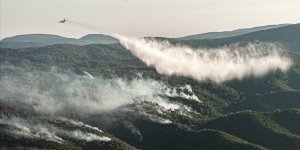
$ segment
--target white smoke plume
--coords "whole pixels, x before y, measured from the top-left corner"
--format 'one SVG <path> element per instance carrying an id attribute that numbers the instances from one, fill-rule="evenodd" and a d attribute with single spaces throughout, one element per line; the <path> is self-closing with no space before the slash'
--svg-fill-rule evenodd
<path id="1" fill-rule="evenodd" d="M 132 53 L 149 66 L 155 67 L 158 73 L 168 75 L 175 75 L 179 76 L 190 77 L 199 81 L 212 81 L 216 83 L 220 83 L 234 79 L 242 79 L 248 76 L 260 77 L 272 71 L 280 70 L 281 71 L 287 71 L 291 65 L 290 59 L 281 55 L 281 50 L 276 44 L 266 43 L 257 43 L 251 44 L 241 47 L 236 44 L 212 49 L 195 49 L 185 46 L 172 45 L 167 42 L 160 42 L 153 40 L 142 38 L 131 38 L 119 35 L 112 35 L 118 39 L 123 46 L 132 52 Z"/>
<path id="2" fill-rule="evenodd" d="M 89 73 L 85 71 L 82 72 L 92 79 L 94 79 L 94 77 Z"/>
<path id="3" fill-rule="evenodd" d="M 38 139 L 42 139 L 55 142 L 60 143 L 64 142 L 63 138 L 65 137 L 86 141 L 92 141 L 96 140 L 101 141 L 109 141 L 112 139 L 111 138 L 104 136 L 100 136 L 89 132 L 85 132 L 81 130 L 68 130 L 49 124 L 45 124 L 38 121 L 26 120 L 26 119 L 14 117 L 10 118 L 3 116 L 0 119 L 0 124 L 5 125 L 7 125 L 11 128 L 4 130 L 8 133 L 28 138 Z"/>
<path id="4" fill-rule="evenodd" d="M 49 129 L 39 124 L 32 124 L 22 119 L 16 118 L 1 118 L 0 120 L 0 124 L 8 125 L 14 129 L 10 129 L 6 131 L 12 134 L 28 138 L 41 139 L 52 141 L 60 143 L 64 141 L 64 140 L 55 134 L 55 132 L 51 131 L 49 131 Z"/>
<path id="5" fill-rule="evenodd" d="M 90 125 L 84 123 L 80 121 L 77 121 L 61 117 L 59 119 L 63 121 L 68 122 L 75 126 L 79 127 L 83 127 L 90 128 L 90 129 L 95 130 L 102 133 L 103 131 L 96 127 L 94 127 Z"/>
<path id="6" fill-rule="evenodd" d="M 168 88 L 166 91 L 166 95 L 172 97 L 176 97 L 174 96 L 180 97 L 191 100 L 194 100 L 199 102 L 202 103 L 194 93 L 191 86 L 189 85 L 184 85 L 186 86 L 175 88 Z M 185 91 L 189 92 L 187 93 L 183 92 Z"/>
<path id="7" fill-rule="evenodd" d="M 79 130 L 74 130 L 76 131 L 62 131 L 59 133 L 63 133 L 70 137 L 72 137 L 76 139 L 87 141 L 89 141 L 87 142 L 97 140 L 100 141 L 111 141 L 111 138 L 104 136 L 99 136 L 92 133 L 89 133 L 83 132 Z"/>
<path id="8" fill-rule="evenodd" d="M 78 112 L 79 114 L 92 113 L 100 113 L 114 110 L 119 107 L 133 103 L 137 101 L 147 101 L 157 104 L 163 108 L 169 110 L 176 110 L 180 108 L 180 105 L 170 101 L 165 97 L 174 97 L 191 98 L 191 100 L 198 100 L 198 99 L 190 88 L 188 93 L 179 89 L 186 87 L 179 87 L 177 91 L 173 89 L 161 82 L 150 79 L 140 79 L 126 80 L 118 78 L 106 79 L 100 77 L 96 77 L 92 80 L 87 76 L 81 76 L 70 73 L 46 72 L 36 71 L 38 72 L 32 72 L 8 75 L 0 77 L 0 100 L 16 105 L 27 108 L 31 108 L 36 111 L 47 114 L 64 114 L 68 112 Z"/>
<path id="9" fill-rule="evenodd" d="M 137 137 L 139 141 L 143 141 L 143 137 L 142 134 L 138 128 L 131 123 L 129 122 L 123 122 L 123 125 L 130 130 L 131 134 L 135 136 L 136 136 L 136 139 Z"/>

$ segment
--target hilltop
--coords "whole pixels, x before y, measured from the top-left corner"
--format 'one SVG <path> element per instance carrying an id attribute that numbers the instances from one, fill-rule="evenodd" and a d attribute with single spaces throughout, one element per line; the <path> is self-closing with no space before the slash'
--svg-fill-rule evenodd
<path id="1" fill-rule="evenodd" d="M 79 45 L 98 44 L 111 44 L 118 43 L 118 41 L 114 38 L 106 35 L 100 34 L 92 34 L 86 35 L 78 39 L 73 38 L 69 38 L 56 35 L 46 34 L 29 34 L 25 35 L 19 35 L 11 37 L 4 38 L 4 39 L 0 41 L 0 48 L 22 48 L 37 47 L 41 47 L 49 45 L 58 44 L 68 44 Z"/>

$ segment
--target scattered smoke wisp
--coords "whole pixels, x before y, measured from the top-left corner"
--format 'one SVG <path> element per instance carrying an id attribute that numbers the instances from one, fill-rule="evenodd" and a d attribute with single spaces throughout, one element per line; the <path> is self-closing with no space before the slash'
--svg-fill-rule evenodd
<path id="1" fill-rule="evenodd" d="M 149 66 L 155 67 L 158 73 L 168 75 L 175 75 L 179 76 L 190 77 L 199 81 L 212 81 L 216 83 L 220 83 L 231 80 L 236 79 L 240 80 L 248 76 L 261 77 L 272 71 L 280 70 L 284 72 L 288 70 L 291 65 L 291 59 L 281 55 L 281 49 L 278 45 L 270 43 L 253 43 L 240 47 L 239 45 L 235 44 L 218 48 L 210 49 L 195 49 L 185 46 L 177 46 L 172 45 L 168 42 L 160 42 L 153 40 L 142 38 L 131 38 L 119 35 L 112 35 L 116 38 L 119 39 L 120 43 L 137 57 Z"/>
<path id="2" fill-rule="evenodd" d="M 5 125 L 10 127 L 8 129 L 4 129 L 4 131 L 8 132 L 11 134 L 17 135 L 28 138 L 39 139 L 43 139 L 55 142 L 60 143 L 64 142 L 64 138 L 66 137 L 85 141 L 95 141 L 93 140 L 102 141 L 109 141 L 112 139 L 110 138 L 105 136 L 101 136 L 85 131 L 77 129 L 78 130 L 69 130 L 50 124 L 42 123 L 41 121 L 35 120 L 29 120 L 21 118 L 15 117 L 11 117 L 1 116 L 0 119 L 0 125 Z M 81 124 L 90 128 L 94 130 L 98 128 L 94 127 L 81 123 Z M 99 132 L 99 129 L 95 131 Z M 73 121 L 71 121 L 75 123 L 77 122 Z M 99 133 L 102 134 L 102 131 Z"/>

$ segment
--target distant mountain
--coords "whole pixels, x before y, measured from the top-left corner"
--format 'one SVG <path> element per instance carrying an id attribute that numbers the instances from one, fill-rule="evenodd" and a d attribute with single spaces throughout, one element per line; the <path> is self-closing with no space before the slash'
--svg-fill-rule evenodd
<path id="1" fill-rule="evenodd" d="M 79 39 L 63 37 L 62 36 L 47 34 L 29 34 L 27 35 L 19 35 L 11 37 L 5 38 L 4 39 L 0 41 L 0 48 L 20 48 L 37 47 L 41 47 L 49 45 L 58 44 L 70 44 L 79 45 L 98 44 L 111 44 L 119 42 L 115 39 L 109 36 L 101 34 L 93 34 L 87 35 Z"/>
<path id="2" fill-rule="evenodd" d="M 73 38 L 68 38 L 56 35 L 44 34 L 29 34 L 27 35 L 19 35 L 11 37 L 5 38 L 2 41 L 1 39 L 0 46 L 2 48 L 19 48 L 34 47 L 38 47 L 50 45 L 55 44 L 79 44 L 77 45 L 83 44 L 83 43 Z"/>
<path id="3" fill-rule="evenodd" d="M 80 38 L 79 40 L 84 42 L 86 44 L 109 44 L 118 43 L 118 40 L 110 36 L 101 34 L 89 34 L 87 35 L 86 35 Z"/>
<path id="4" fill-rule="evenodd" d="M 177 38 L 175 39 L 182 40 L 194 40 L 199 39 L 197 40 L 204 39 L 215 39 L 220 38 L 231 37 L 235 36 L 249 33 L 258 31 L 272 29 L 281 27 L 289 25 L 290 24 L 281 24 L 277 25 L 270 25 L 257 27 L 249 28 L 239 29 L 231 31 L 215 32 L 211 32 L 199 34 L 186 36 L 184 37 Z"/>
<path id="5" fill-rule="evenodd" d="M 73 38 L 68 38 L 56 35 L 46 34 L 28 34 L 26 35 L 19 35 L 11 37 L 5 38 L 1 41 L 4 42 L 31 42 L 53 44 L 69 42 L 74 42 L 78 40 Z"/>
<path id="6" fill-rule="evenodd" d="M 258 31 L 232 37 L 223 38 L 215 39 L 192 40 L 173 40 L 176 42 L 182 43 L 194 47 L 215 47 L 222 46 L 234 43 L 246 43 L 259 41 L 262 42 L 274 42 L 279 43 L 286 47 L 287 49 L 295 51 L 299 51 L 300 49 L 300 24 L 292 24 L 294 25 L 289 25 L 277 28 L 276 28 L 265 30 Z"/>
<path id="7" fill-rule="evenodd" d="M 286 38 L 298 34 L 299 30 L 297 29 L 292 29 L 298 25 L 281 24 L 279 25 L 272 25 L 250 28 L 240 29 L 232 31 L 216 32 L 212 32 L 194 35 L 178 38 L 168 40 L 175 41 L 179 41 L 187 44 L 193 46 L 218 46 L 232 43 L 237 42 L 251 40 L 261 40 L 260 37 L 272 42 L 274 41 L 277 42 L 293 42 Z M 110 36 L 102 34 L 89 34 L 82 37 L 78 39 L 73 38 L 69 38 L 56 35 L 44 34 L 30 34 L 26 35 L 19 35 L 11 37 L 6 38 L 0 41 L 0 48 L 18 48 L 41 47 L 56 44 L 72 44 L 77 45 L 100 44 L 111 44 L 118 43 L 118 40 Z M 292 46 L 294 48 L 298 48 L 297 40 Z M 160 37 L 162 38 L 154 38 L 158 40 L 163 40 L 168 38 Z M 291 37 L 293 41 L 300 39 L 296 37 Z M 262 34 L 256 35 L 257 32 Z"/>

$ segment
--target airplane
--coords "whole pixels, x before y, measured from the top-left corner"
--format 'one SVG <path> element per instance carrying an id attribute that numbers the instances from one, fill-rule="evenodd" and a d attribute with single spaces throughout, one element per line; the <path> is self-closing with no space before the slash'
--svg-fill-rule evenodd
<path id="1" fill-rule="evenodd" d="M 59 23 L 64 23 L 68 20 L 64 19 L 58 22 Z"/>

